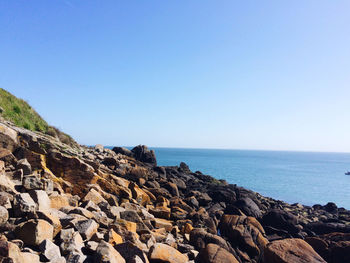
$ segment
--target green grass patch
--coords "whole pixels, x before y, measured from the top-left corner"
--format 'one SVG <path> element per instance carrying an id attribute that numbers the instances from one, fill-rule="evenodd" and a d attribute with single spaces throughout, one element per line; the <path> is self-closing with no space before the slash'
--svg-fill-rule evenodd
<path id="1" fill-rule="evenodd" d="M 16 97 L 7 91 L 0 88 L 0 107 L 2 108 L 2 112 L 0 109 L 0 115 L 5 119 L 15 124 L 16 126 L 24 128 L 29 130 L 41 132 L 57 138 L 62 142 L 67 144 L 73 146 L 77 145 L 73 138 L 66 134 L 60 131 L 58 128 L 50 126 L 48 124 L 27 102 L 23 100 Z"/>
<path id="2" fill-rule="evenodd" d="M 0 107 L 4 110 L 1 114 L 5 119 L 11 121 L 16 125 L 33 131 L 37 131 L 45 133 L 47 132 L 49 126 L 45 120 L 25 101 L 16 97 L 10 93 L 5 90 L 0 88 Z"/>

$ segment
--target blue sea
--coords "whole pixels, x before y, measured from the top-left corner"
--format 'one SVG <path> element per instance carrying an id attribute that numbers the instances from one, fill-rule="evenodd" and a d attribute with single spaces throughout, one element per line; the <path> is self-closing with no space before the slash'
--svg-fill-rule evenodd
<path id="1" fill-rule="evenodd" d="M 165 166 L 179 165 L 182 161 L 187 163 L 192 171 L 200 171 L 205 174 L 209 174 L 218 179 L 224 179 L 230 183 L 239 185 L 257 192 L 263 195 L 291 203 L 301 203 L 306 205 L 321 204 L 325 204 L 328 202 L 334 202 L 340 207 L 344 207 L 350 210 L 350 177 L 343 173 L 350 169 L 350 153 L 327 153 L 305 152 L 269 151 L 235 150 L 199 149 L 163 148 L 152 148 L 156 153 L 158 165 Z"/>

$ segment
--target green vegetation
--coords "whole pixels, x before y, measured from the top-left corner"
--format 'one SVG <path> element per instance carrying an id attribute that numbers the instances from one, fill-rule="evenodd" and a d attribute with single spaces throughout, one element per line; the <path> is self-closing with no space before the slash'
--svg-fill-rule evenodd
<path id="1" fill-rule="evenodd" d="M 46 133 L 49 127 L 46 121 L 41 118 L 41 117 L 28 103 L 21 99 L 17 98 L 8 92 L 0 88 L 0 107 L 4 110 L 1 114 L 5 119 L 12 122 L 16 125 L 33 131 L 37 131 L 41 132 Z"/>
<path id="2" fill-rule="evenodd" d="M 77 144 L 70 136 L 60 131 L 58 128 L 50 126 L 48 124 L 27 102 L 23 100 L 16 97 L 10 93 L 5 90 L 0 88 L 0 115 L 5 119 L 13 123 L 18 127 L 22 127 L 29 130 L 41 132 L 57 138 L 62 142 L 67 144 L 73 146 Z"/>

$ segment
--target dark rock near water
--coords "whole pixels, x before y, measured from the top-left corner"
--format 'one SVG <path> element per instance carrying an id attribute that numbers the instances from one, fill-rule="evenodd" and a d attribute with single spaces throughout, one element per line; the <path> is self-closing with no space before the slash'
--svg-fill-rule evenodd
<path id="1" fill-rule="evenodd" d="M 155 153 L 153 150 L 149 150 L 147 146 L 143 145 L 138 145 L 131 150 L 134 155 L 135 159 L 145 163 L 151 164 L 155 166 L 157 165 L 157 163 Z"/>

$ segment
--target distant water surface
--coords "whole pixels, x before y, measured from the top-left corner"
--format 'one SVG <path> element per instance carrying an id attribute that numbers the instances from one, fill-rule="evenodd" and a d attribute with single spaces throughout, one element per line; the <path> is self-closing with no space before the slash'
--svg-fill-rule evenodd
<path id="1" fill-rule="evenodd" d="M 200 171 L 205 174 L 209 174 L 218 179 L 225 179 L 228 183 L 236 184 L 260 193 L 263 195 L 291 203 L 297 202 L 308 205 L 318 204 L 325 204 L 330 201 L 334 202 L 338 205 L 350 209 L 350 176 L 345 175 L 344 172 L 350 169 L 350 153 L 325 153 L 303 152 L 271 151 L 231 150 L 199 149 L 165 148 L 152 148 L 156 153 L 158 165 L 165 166 L 179 165 L 182 161 L 188 164 L 192 171 Z"/>

